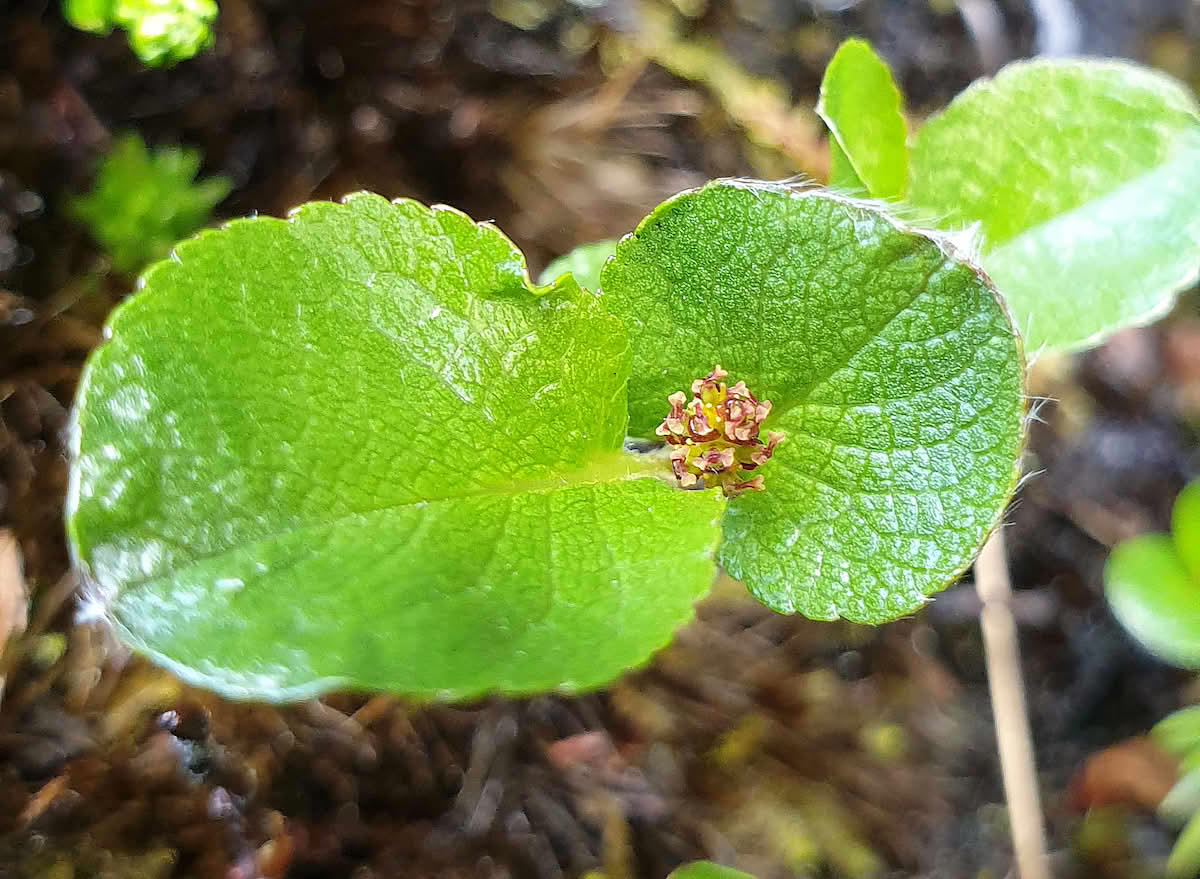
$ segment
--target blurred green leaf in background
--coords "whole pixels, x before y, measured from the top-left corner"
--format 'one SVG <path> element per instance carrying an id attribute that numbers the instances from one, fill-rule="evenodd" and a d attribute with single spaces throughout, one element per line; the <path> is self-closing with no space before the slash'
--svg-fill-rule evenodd
<path id="1" fill-rule="evenodd" d="M 1172 534 L 1146 534 L 1124 541 L 1113 550 L 1105 569 L 1106 594 L 1115 615 L 1139 642 L 1165 661 L 1185 668 L 1200 669 L 1200 479 L 1189 484 L 1179 495 L 1172 511 Z M 1156 745 L 1179 761 L 1180 778 L 1157 809 L 1164 822 L 1184 826 L 1166 866 L 1169 879 L 1190 879 L 1200 873 L 1200 705 L 1175 712 L 1160 722 L 1151 733 Z"/>
<path id="2" fill-rule="evenodd" d="M 63 13 L 68 22 L 78 29 L 104 35 L 119 27 L 126 31 L 130 47 L 142 62 L 149 66 L 171 65 L 191 58 L 209 46 L 213 40 L 213 26 L 218 10 L 215 0 L 63 0 Z"/>
<path id="3" fill-rule="evenodd" d="M 104 248 L 117 270 L 133 275 L 153 262 L 168 255 L 175 243 L 208 224 L 213 208 L 230 192 L 231 182 L 221 175 L 195 181 L 202 159 L 198 151 L 177 147 L 149 150 L 137 134 L 120 138 L 101 162 L 91 192 L 73 202 L 72 208 L 77 217 L 86 223 L 92 235 Z"/>

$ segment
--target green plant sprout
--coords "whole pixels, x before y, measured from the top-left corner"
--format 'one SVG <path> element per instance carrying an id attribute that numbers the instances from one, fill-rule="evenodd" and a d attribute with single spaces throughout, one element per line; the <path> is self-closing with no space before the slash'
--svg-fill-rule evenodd
<path id="1" fill-rule="evenodd" d="M 1176 82 L 1129 65 L 1085 61 L 1022 63 L 971 89 L 908 141 L 896 137 L 899 99 L 886 68 L 864 44 L 850 43 L 833 59 L 821 109 L 838 133 L 844 191 L 743 180 L 720 180 L 666 200 L 616 245 L 593 248 L 562 273 L 531 282 L 522 253 L 497 229 L 450 209 L 363 194 L 301 206 L 287 219 L 241 219 L 186 241 L 141 277 L 141 290 L 115 311 L 81 382 L 75 418 L 67 532 L 95 604 L 126 642 L 191 682 L 236 698 L 287 701 L 347 686 L 437 699 L 594 688 L 644 661 L 689 619 L 720 565 L 775 611 L 877 624 L 912 613 L 964 571 L 1000 520 L 1017 483 L 1026 412 L 1023 348 L 1002 295 L 1013 284 L 1019 325 L 1043 327 L 1036 346 L 1071 347 L 1159 309 L 1196 270 L 1200 203 L 1163 182 L 1199 153 L 1200 113 Z M 1101 220 L 1142 242 L 1172 268 L 1155 273 L 1152 296 L 1139 272 L 1111 269 L 1102 296 L 1082 295 L 1072 275 L 1131 246 L 1124 237 L 1094 242 Z M 1025 252 L 1044 295 L 1026 300 L 999 253 Z M 1038 125 L 1037 138 L 998 137 L 1004 151 L 987 146 L 1001 116 L 1015 130 Z M 963 190 L 958 202 L 935 176 L 938 167 Z M 1005 281 L 997 289 L 962 241 Z M 1136 237 L 1112 199 L 1137 214 Z M 992 187 L 994 198 L 976 198 L 975 175 Z M 934 215 L 943 231 L 914 227 Z M 1057 262 L 1038 248 L 1063 244 Z M 856 107 L 881 119 L 850 120 Z"/>
<path id="2" fill-rule="evenodd" d="M 1179 761 L 1181 777 L 1157 808 L 1158 814 L 1168 823 L 1182 828 L 1166 864 L 1167 879 L 1191 879 L 1200 874 L 1200 705 L 1176 711 L 1158 723 L 1151 731 L 1152 738 L 1161 749 Z"/>
<path id="3" fill-rule="evenodd" d="M 72 210 L 88 227 L 92 235 L 104 248 L 116 269 L 127 274 L 137 273 L 153 262 L 167 256 L 175 243 L 207 225 L 214 207 L 229 194 L 231 183 L 225 176 L 213 176 L 197 182 L 195 178 L 201 163 L 199 151 L 175 147 L 149 150 L 137 134 L 121 137 L 101 161 L 91 192 L 73 202 Z"/>
<path id="4" fill-rule="evenodd" d="M 851 194 L 898 201 L 905 196 L 909 181 L 909 152 L 906 147 L 907 127 L 903 114 L 903 98 L 887 66 L 868 43 L 853 38 L 842 44 L 826 68 L 816 111 L 829 128 L 830 166 L 829 184 Z"/>
<path id="5" fill-rule="evenodd" d="M 1199 480 L 1191 483 L 1180 493 L 1172 509 L 1172 534 L 1146 534 L 1123 541 L 1111 553 L 1104 571 L 1107 598 L 1116 617 L 1141 644 L 1166 662 L 1183 667 L 1200 669 L 1200 484 Z"/>
<path id="6" fill-rule="evenodd" d="M 667 879 L 754 879 L 753 875 L 707 861 L 697 861 L 680 867 L 671 873 Z"/>
<path id="7" fill-rule="evenodd" d="M 1079 349 L 1095 345 L 1119 328 L 1148 322 L 1168 312 L 1178 293 L 1195 282 L 1200 266 L 1200 208 L 1194 195 L 1200 188 L 1200 108 L 1186 86 L 1160 73 L 1118 60 L 1036 60 L 1011 64 L 993 78 L 975 82 L 906 140 L 899 101 L 886 66 L 864 42 L 850 39 L 833 56 L 822 87 L 821 110 L 846 161 L 834 160 L 834 185 L 899 202 L 903 215 L 920 223 L 972 236 L 980 263 L 1001 290 L 1030 351 Z"/>
<path id="8" fill-rule="evenodd" d="M 1104 572 L 1107 599 L 1116 617 L 1142 645 L 1165 661 L 1186 669 L 1200 670 L 1200 479 L 1189 484 L 1179 495 L 1172 510 L 1172 534 L 1146 534 L 1123 541 L 1111 553 Z M 1183 709 L 1162 720 L 1152 731 L 1152 737 L 1164 751 L 1179 760 L 1182 776 L 1157 809 L 1166 822 L 1184 826 L 1167 864 L 1170 879 L 1190 879 L 1200 873 L 1200 706 Z"/>
<path id="9" fill-rule="evenodd" d="M 107 35 L 116 27 L 125 30 L 130 47 L 143 63 L 150 66 L 171 65 L 191 58 L 211 45 L 213 40 L 213 27 L 218 11 L 215 0 L 63 0 L 63 15 L 72 26 L 88 32 Z"/>

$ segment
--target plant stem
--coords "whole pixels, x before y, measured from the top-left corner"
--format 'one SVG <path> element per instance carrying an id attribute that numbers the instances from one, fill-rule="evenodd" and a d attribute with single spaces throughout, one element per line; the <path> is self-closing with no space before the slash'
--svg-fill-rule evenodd
<path id="1" fill-rule="evenodd" d="M 976 590 L 982 602 L 981 622 L 990 692 L 1004 787 L 1008 808 L 1018 875 L 1023 879 L 1049 879 L 1044 823 L 1019 657 L 1016 624 L 1010 608 L 1011 589 L 1005 553 L 1003 527 L 998 527 L 988 540 L 975 564 Z"/>

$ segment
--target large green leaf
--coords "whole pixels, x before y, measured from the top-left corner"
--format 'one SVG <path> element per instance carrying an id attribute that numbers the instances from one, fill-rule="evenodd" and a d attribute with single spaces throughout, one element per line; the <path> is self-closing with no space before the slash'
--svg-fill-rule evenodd
<path id="1" fill-rule="evenodd" d="M 1200 582 L 1193 578 L 1177 552 L 1170 536 L 1150 533 L 1124 541 L 1113 550 L 1106 564 L 1104 575 L 1107 597 L 1115 615 L 1137 640 L 1149 650 L 1169 662 L 1185 667 L 1200 668 Z"/>
<path id="2" fill-rule="evenodd" d="M 625 333 L 570 277 L 541 290 L 528 285 L 523 257 L 496 229 L 451 210 L 360 195 L 341 205 L 312 203 L 287 221 L 248 219 L 188 241 L 144 277 L 144 288 L 112 316 L 108 341 L 90 359 L 78 400 L 75 457 L 68 508 L 70 536 L 100 603 L 129 644 L 175 669 L 185 679 L 236 697 L 284 700 L 344 685 L 442 697 L 596 686 L 644 659 L 690 617 L 693 601 L 710 586 L 722 501 L 715 492 L 683 492 L 646 474 L 663 468 L 623 452 L 629 355 Z"/>
<path id="3" fill-rule="evenodd" d="M 817 618 L 880 622 L 912 612 L 965 568 L 996 522 L 1015 485 L 1023 415 L 1023 360 L 1008 317 L 985 277 L 943 241 L 905 228 L 877 209 L 823 192 L 725 180 L 676 197 L 661 206 L 621 243 L 600 277 L 603 299 L 628 325 L 634 349 L 630 390 L 631 434 L 649 437 L 667 412 L 666 398 L 719 364 L 775 406 L 766 426 L 787 436 L 763 471 L 767 490 L 740 496 L 730 502 L 720 560 L 771 608 Z"/>
<path id="4" fill-rule="evenodd" d="M 831 184 L 855 193 L 861 189 L 874 198 L 895 199 L 903 197 L 908 179 L 907 129 L 902 110 L 902 97 L 886 64 L 864 40 L 851 39 L 842 43 L 825 70 L 816 111 L 830 128 Z"/>
<path id="5" fill-rule="evenodd" d="M 976 82 L 918 132 L 912 143 L 909 201 L 921 215 L 945 229 L 979 225 L 982 263 L 1005 296 L 1030 349 L 1087 347 L 1121 326 L 1150 320 L 1170 307 L 1175 294 L 1195 280 L 1200 262 L 1200 110 L 1186 87 L 1168 77 L 1124 62 L 1087 60 L 1043 60 L 1013 64 L 991 80 Z"/>

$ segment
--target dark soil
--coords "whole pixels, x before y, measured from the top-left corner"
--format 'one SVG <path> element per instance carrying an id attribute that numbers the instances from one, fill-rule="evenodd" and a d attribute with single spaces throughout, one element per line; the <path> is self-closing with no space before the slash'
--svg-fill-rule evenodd
<path id="1" fill-rule="evenodd" d="M 663 876 L 682 861 L 709 856 L 764 876 L 1004 876 L 1011 860 L 972 586 L 954 586 L 919 617 L 874 630 L 773 616 L 725 582 L 653 665 L 594 695 L 421 708 L 393 698 L 345 695 L 283 709 L 224 703 L 128 656 L 100 626 L 79 622 L 61 519 L 66 469 L 64 429 L 79 370 L 109 309 L 131 289 L 64 209 L 115 135 L 133 129 L 153 144 L 183 143 L 203 150 L 206 173 L 225 172 L 236 184 L 220 215 L 280 214 L 301 201 L 362 189 L 456 205 L 477 218 L 494 218 L 526 251 L 534 268 L 580 242 L 624 233 L 662 197 L 715 176 L 820 171 L 825 160 L 814 119 L 785 104 L 745 119 L 702 84 L 679 79 L 653 62 L 613 62 L 610 47 L 643 34 L 645 9 L 670 2 L 532 2 L 546 17 L 528 31 L 501 20 L 521 4 L 433 0 L 225 0 L 214 50 L 168 71 L 142 69 L 118 35 L 103 40 L 65 27 L 54 2 L 0 2 L 0 522 L 18 537 L 32 600 L 28 627 L 0 663 L 0 877 L 572 877 L 599 870 L 609 879 Z M 1080 818 L 1066 792 L 1085 759 L 1200 695 L 1197 686 L 1134 647 L 1104 609 L 1100 567 L 1115 540 L 1164 525 L 1175 493 L 1200 470 L 1200 308 L 1194 294 L 1160 325 L 1124 333 L 1084 358 L 1040 362 L 1033 377 L 1043 402 L 1030 449 L 1031 478 L 1011 511 L 1008 539 L 1029 698 L 1057 876 L 1153 875 L 1171 837 L 1148 817 L 1119 815 L 1098 848 L 1075 846 Z M 784 84 L 799 108 L 812 107 L 824 62 L 843 35 L 866 34 L 892 62 L 918 115 L 940 106 L 988 65 L 1029 54 L 1043 31 L 1023 1 L 996 2 L 999 30 L 969 31 L 953 4 L 865 1 L 848 5 L 763 0 L 709 5 L 684 35 L 717 38 L 723 58 Z M 1088 0 L 1078 50 L 1144 57 L 1194 81 L 1200 56 L 1187 0 L 1126 4 Z"/>

